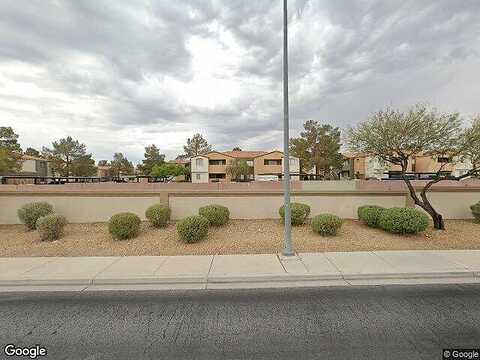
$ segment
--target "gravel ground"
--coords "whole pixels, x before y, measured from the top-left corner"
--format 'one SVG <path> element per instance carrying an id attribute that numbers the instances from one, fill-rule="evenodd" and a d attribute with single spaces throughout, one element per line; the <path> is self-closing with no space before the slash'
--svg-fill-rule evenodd
<path id="1" fill-rule="evenodd" d="M 53 242 L 41 242 L 36 231 L 27 232 L 22 225 L 0 225 L 0 256 L 88 256 L 141 255 L 235 254 L 248 253 L 271 253 L 280 252 L 282 248 L 283 226 L 279 220 L 230 220 L 228 225 L 218 228 L 210 228 L 208 238 L 196 244 L 185 244 L 180 241 L 173 223 L 163 229 L 156 229 L 143 222 L 141 234 L 135 240 L 115 241 L 109 236 L 106 223 L 86 224 L 68 224 L 63 238 Z M 303 252 L 386 250 L 429 249 L 480 249 L 480 225 L 470 221 L 451 220 L 446 222 L 447 231 L 437 231 L 430 227 L 424 234 L 409 236 L 392 235 L 378 229 L 369 228 L 357 221 L 347 220 L 337 236 L 324 238 L 314 233 L 308 224 L 293 228 L 293 238 L 296 251 Z"/>

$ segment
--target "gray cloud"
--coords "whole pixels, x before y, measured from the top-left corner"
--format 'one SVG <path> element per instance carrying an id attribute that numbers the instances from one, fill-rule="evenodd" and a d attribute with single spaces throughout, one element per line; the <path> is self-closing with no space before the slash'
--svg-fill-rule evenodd
<path id="1" fill-rule="evenodd" d="M 18 0 L 0 2 L 0 125 L 14 126 L 20 134 L 24 146 L 48 144 L 57 137 L 70 134 L 84 141 L 97 158 L 108 158 L 116 151 L 122 151 L 136 161 L 141 159 L 143 146 L 155 141 L 171 158 L 181 151 L 184 139 L 199 130 L 221 151 L 237 145 L 253 150 L 281 148 L 282 110 L 282 11 L 280 2 L 231 0 L 141 1 L 65 1 Z M 459 111 L 466 116 L 478 112 L 478 91 L 473 80 L 479 76 L 480 39 L 480 2 L 476 0 L 376 1 L 297 0 L 290 2 L 290 58 L 291 126 L 294 135 L 306 119 L 316 119 L 346 128 L 381 107 L 388 105 L 403 107 L 419 101 L 428 102 L 444 111 Z"/>

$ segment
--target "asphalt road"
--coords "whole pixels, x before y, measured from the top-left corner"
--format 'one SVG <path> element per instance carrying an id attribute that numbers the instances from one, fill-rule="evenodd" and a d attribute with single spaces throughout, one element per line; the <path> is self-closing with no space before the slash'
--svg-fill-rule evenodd
<path id="1" fill-rule="evenodd" d="M 452 347 L 480 347 L 480 285 L 446 285 L 442 286 L 412 286 L 220 291 L 180 292 L 22 293 L 0 294 L 0 334 L 1 356 L 5 357 L 3 347 L 10 342 L 18 346 L 32 346 L 39 344 L 47 348 L 47 359 L 294 359 L 442 359 L 442 349 Z"/>

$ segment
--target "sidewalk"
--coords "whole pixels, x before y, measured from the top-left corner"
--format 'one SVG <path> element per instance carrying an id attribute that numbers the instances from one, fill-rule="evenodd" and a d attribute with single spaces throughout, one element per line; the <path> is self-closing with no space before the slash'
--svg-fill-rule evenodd
<path id="1" fill-rule="evenodd" d="M 390 251 L 356 252 L 303 253 L 288 259 L 276 254 L 244 255 L 168 256 L 116 257 L 63 257 L 0 258 L 0 291 L 31 291 L 35 290 L 56 291 L 132 290 L 205 289 L 332 286 L 444 283 L 480 283 L 480 250 L 451 250 L 443 251 Z"/>

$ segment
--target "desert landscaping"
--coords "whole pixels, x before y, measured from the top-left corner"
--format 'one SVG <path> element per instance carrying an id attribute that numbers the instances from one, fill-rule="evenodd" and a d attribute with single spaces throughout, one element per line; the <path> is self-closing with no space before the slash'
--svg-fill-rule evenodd
<path id="1" fill-rule="evenodd" d="M 280 253 L 282 248 L 283 226 L 280 219 L 264 220 L 232 220 L 220 227 L 211 227 L 207 237 L 197 243 L 186 243 L 181 241 L 176 231 L 175 223 L 170 223 L 166 228 L 156 228 L 143 221 L 138 237 L 127 240 L 113 240 L 109 233 L 107 223 L 82 224 L 68 224 L 61 239 L 54 241 L 41 241 L 37 231 L 27 231 L 24 225 L 0 225 L 0 257 L 41 256 L 99 256 L 168 255 L 238 254 L 271 253 Z M 296 252 L 354 251 L 391 250 L 480 249 L 480 225 L 471 220 L 446 220 L 446 231 L 434 230 L 431 224 L 425 232 L 413 235 L 400 235 L 388 233 L 383 230 L 369 227 L 356 220 L 345 220 L 338 234 L 331 237 L 323 237 L 313 232 L 309 223 L 293 227 L 293 236 Z"/>

